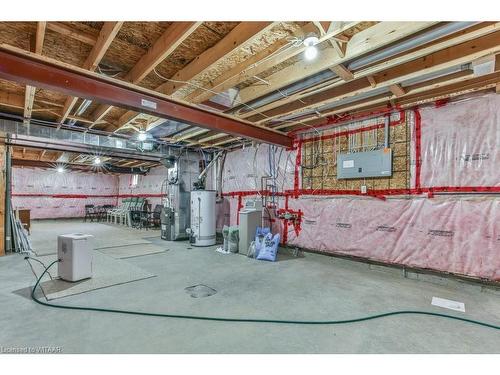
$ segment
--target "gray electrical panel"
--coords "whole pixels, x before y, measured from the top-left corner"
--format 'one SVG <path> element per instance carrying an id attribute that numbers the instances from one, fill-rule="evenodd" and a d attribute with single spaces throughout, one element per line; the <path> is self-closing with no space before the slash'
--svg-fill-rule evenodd
<path id="1" fill-rule="evenodd" d="M 338 154 L 337 159 L 337 179 L 350 179 L 372 177 L 388 177 L 392 176 L 392 150 L 389 148 L 383 148 L 378 150 L 359 152 Z"/>

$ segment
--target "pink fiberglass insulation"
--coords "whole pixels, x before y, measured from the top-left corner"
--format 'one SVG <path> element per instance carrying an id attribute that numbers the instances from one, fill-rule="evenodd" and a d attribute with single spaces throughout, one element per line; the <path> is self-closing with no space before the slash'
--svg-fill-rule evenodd
<path id="1" fill-rule="evenodd" d="M 133 184 L 134 175 L 119 175 L 119 193 L 121 196 L 128 195 L 158 195 L 156 196 L 145 196 L 153 210 L 156 204 L 161 204 L 161 187 L 163 182 L 166 178 L 167 169 L 163 167 L 152 168 L 146 176 L 138 175 L 136 185 Z"/>
<path id="2" fill-rule="evenodd" d="M 305 248 L 360 257 L 383 262 L 436 270 L 500 281 L 500 200 L 488 198 L 459 199 L 455 198 L 439 198 L 391 199 L 384 201 L 373 198 L 353 198 L 315 199 L 290 199 L 290 208 L 303 210 L 304 214 L 300 233 L 298 238 L 291 229 L 288 235 L 289 244 Z"/>
<path id="3" fill-rule="evenodd" d="M 115 205 L 118 192 L 118 177 L 109 175 L 94 173 L 83 173 L 71 172 L 59 173 L 54 170 L 23 168 L 13 167 L 12 172 L 12 204 L 14 209 L 31 209 L 31 218 L 35 219 L 56 218 L 81 217 L 85 216 L 85 205 L 93 204 L 97 206 L 110 204 Z M 65 197 L 53 197 L 55 196 L 67 196 Z"/>
<path id="4" fill-rule="evenodd" d="M 453 273 L 500 281 L 500 199 L 495 197 L 466 197 L 458 195 L 431 198 L 415 195 L 407 199 L 393 197 L 385 201 L 374 198 L 354 196 L 323 197 L 300 195 L 297 199 L 289 197 L 289 208 L 304 212 L 298 237 L 292 225 L 288 225 L 287 244 L 308 249 L 353 256 L 389 263 Z M 439 187 L 499 187 L 500 143 L 500 96 L 495 95 L 476 96 L 440 107 L 428 107 L 421 109 L 420 136 L 421 158 L 420 180 L 422 188 Z M 228 153 L 224 173 L 223 192 L 230 195 L 230 225 L 237 225 L 239 193 L 243 202 L 256 196 L 247 196 L 247 192 L 261 189 L 259 177 L 268 173 L 268 146 L 261 146 L 255 157 L 255 147 Z M 281 169 L 287 171 L 284 186 L 279 192 L 293 188 L 293 173 L 296 153 L 284 150 L 279 165 Z M 416 129 L 416 120 L 413 111 L 407 111 L 411 134 L 411 186 L 415 187 L 415 163 L 418 140 Z M 273 224 L 273 232 L 281 232 L 283 239 L 283 221 L 278 219 Z M 276 199 L 279 208 L 284 208 L 284 198 Z M 283 158 L 289 162 L 283 166 Z"/>
<path id="5" fill-rule="evenodd" d="M 495 93 L 482 96 L 475 96 L 459 102 L 453 102 L 438 108 L 421 108 L 421 156 L 422 160 L 421 171 L 421 187 L 465 187 L 469 186 L 494 187 L 500 187 L 499 167 L 500 163 L 500 96 Z"/>

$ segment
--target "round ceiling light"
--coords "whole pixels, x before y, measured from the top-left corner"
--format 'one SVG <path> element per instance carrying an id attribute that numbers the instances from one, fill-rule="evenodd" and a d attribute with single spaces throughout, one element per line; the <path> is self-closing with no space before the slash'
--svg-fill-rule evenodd
<path id="1" fill-rule="evenodd" d="M 306 60 L 312 60 L 317 57 L 318 53 L 318 50 L 316 46 L 319 42 L 319 38 L 313 33 L 307 35 L 305 39 L 303 41 L 304 46 L 306 46 L 304 53 Z"/>
<path id="2" fill-rule="evenodd" d="M 313 46 L 319 43 L 319 38 L 314 34 L 308 34 L 308 35 L 303 41 L 303 43 L 306 47 Z"/>
<path id="3" fill-rule="evenodd" d="M 318 51 L 316 46 L 309 46 L 305 49 L 304 54 L 306 60 L 312 60 L 316 58 L 318 54 Z"/>

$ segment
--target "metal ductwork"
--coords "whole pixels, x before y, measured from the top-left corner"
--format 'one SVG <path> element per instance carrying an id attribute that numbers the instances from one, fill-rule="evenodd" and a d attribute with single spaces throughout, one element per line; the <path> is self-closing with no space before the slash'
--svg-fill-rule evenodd
<path id="1" fill-rule="evenodd" d="M 288 86 L 277 91 L 255 100 L 247 103 L 248 106 L 257 108 L 263 106 L 272 102 L 288 96 L 292 95 L 305 89 L 311 87 L 315 86 L 321 83 L 334 78 L 338 76 L 330 70 L 326 70 L 319 73 L 304 79 L 304 80 L 294 83 Z M 230 112 L 238 111 L 237 110 L 243 107 L 243 105 L 240 105 Z M 242 111 L 243 113 L 251 111 L 248 107 Z"/>
<path id="2" fill-rule="evenodd" d="M 423 33 L 417 36 L 395 44 L 391 46 L 357 59 L 346 64 L 349 70 L 357 70 L 365 66 L 385 59 L 440 38 L 460 31 L 475 25 L 479 22 L 451 22 Z M 303 90 L 313 87 L 318 84 L 325 81 L 337 77 L 331 70 L 325 70 L 319 73 L 292 84 L 284 88 L 247 103 L 250 107 L 258 108 L 286 96 L 292 95 Z M 240 105 L 230 112 L 236 111 L 244 107 Z M 244 110 L 243 113 L 250 110 Z"/>
<path id="3" fill-rule="evenodd" d="M 348 70 L 356 70 L 373 63 L 393 56 L 403 52 L 456 32 L 463 30 L 478 23 L 479 22 L 451 22 L 419 35 L 373 53 L 355 60 L 347 65 Z"/>
<path id="4" fill-rule="evenodd" d="M 106 171 L 111 173 L 126 174 L 132 174 L 145 175 L 150 172 L 150 168 L 136 167 L 126 168 L 128 167 L 122 167 L 111 165 L 105 165 L 104 167 Z"/>

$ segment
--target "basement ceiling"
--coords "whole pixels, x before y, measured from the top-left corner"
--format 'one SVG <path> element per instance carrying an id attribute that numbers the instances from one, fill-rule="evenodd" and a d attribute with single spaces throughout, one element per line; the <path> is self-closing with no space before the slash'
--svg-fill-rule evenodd
<path id="1" fill-rule="evenodd" d="M 33 53 L 165 94 L 173 99 L 216 112 L 223 112 L 257 125 L 273 128 L 284 133 L 306 126 L 318 126 L 338 117 L 395 106 L 405 107 L 479 90 L 498 90 L 500 79 L 498 56 L 500 49 L 500 22 L 358 22 L 327 21 L 323 22 L 0 22 L 0 44 L 16 47 Z M 58 92 L 0 80 L 0 111 L 23 116 L 26 122 L 40 120 L 74 125 L 83 128 L 133 135 L 139 130 L 147 130 L 155 137 L 171 143 L 190 147 L 225 148 L 240 145 L 244 140 L 237 137 L 96 102 L 66 96 Z M 310 61 L 305 58 L 302 40 L 311 31 L 319 37 L 318 56 Z M 493 71 L 481 76 L 474 76 L 471 63 L 484 56 L 492 56 L 496 63 Z"/>

